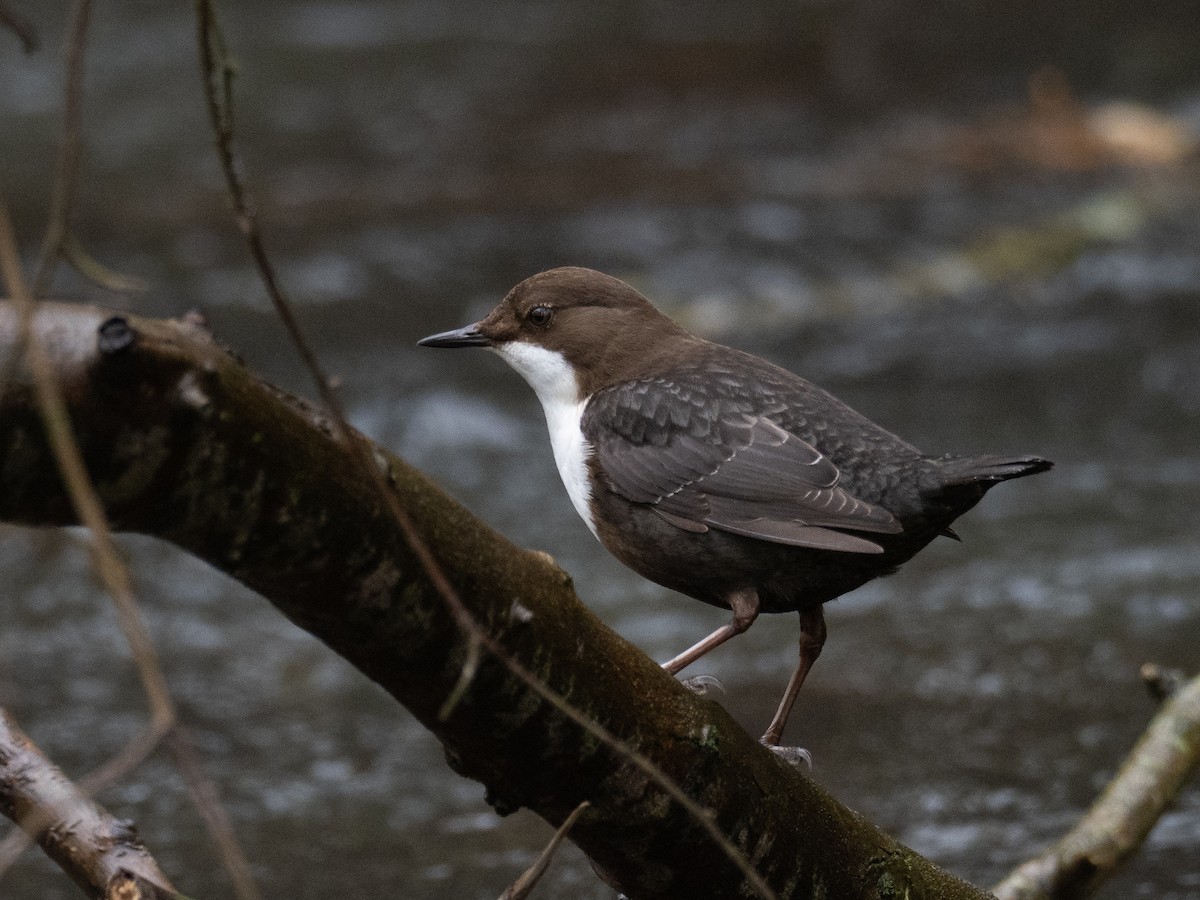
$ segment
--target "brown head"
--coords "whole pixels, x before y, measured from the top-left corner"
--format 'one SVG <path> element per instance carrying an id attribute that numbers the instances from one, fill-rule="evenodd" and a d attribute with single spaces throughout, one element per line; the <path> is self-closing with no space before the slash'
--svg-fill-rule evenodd
<path id="1" fill-rule="evenodd" d="M 586 268 L 564 267 L 543 272 L 520 283 L 479 323 L 419 340 L 420 345 L 438 347 L 482 346 L 495 350 L 527 380 L 544 400 L 544 392 L 558 388 L 563 375 L 555 367 L 564 364 L 574 375 L 579 398 L 588 396 L 604 386 L 652 372 L 678 342 L 694 339 L 630 286 L 613 277 Z"/>

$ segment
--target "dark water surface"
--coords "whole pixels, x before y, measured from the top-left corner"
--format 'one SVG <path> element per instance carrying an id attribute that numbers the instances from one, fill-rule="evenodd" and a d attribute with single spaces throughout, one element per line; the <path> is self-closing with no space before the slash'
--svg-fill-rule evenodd
<path id="1" fill-rule="evenodd" d="M 1002 147 L 990 166 L 967 165 L 946 150 L 954 129 L 1024 97 L 1019 67 L 990 79 L 950 58 L 944 94 L 895 81 L 884 64 L 849 53 L 893 44 L 862 27 L 837 30 L 802 6 L 662 3 L 250 3 L 227 9 L 227 33 L 240 61 L 240 142 L 278 262 L 328 370 L 340 376 L 356 424 L 424 468 L 480 515 L 522 544 L 552 552 L 604 620 L 661 659 L 721 624 L 725 615 L 642 581 L 609 558 L 577 519 L 559 483 L 534 395 L 493 356 L 418 351 L 414 338 L 473 320 L 521 277 L 556 264 L 587 264 L 629 279 L 696 331 L 762 353 L 815 380 L 924 449 L 1038 452 L 1059 463 L 1052 473 L 1001 487 L 959 524 L 964 543 L 938 542 L 897 575 L 829 605 L 830 642 L 801 699 L 789 735 L 814 753 L 817 778 L 845 802 L 962 876 L 987 884 L 1068 828 L 1105 782 L 1155 710 L 1136 676 L 1146 660 L 1198 670 L 1200 639 L 1200 177 L 1193 159 L 1169 167 L 1043 166 Z M 477 786 L 450 773 L 434 740 L 365 678 L 237 585 L 162 543 L 125 541 L 169 679 L 209 772 L 219 784 L 267 896 L 493 898 L 532 860 L 550 830 L 528 812 L 497 819 Z M 58 293 L 162 315 L 203 307 L 219 337 L 275 381 L 311 395 L 229 221 L 200 99 L 188 5 L 137 2 L 95 12 L 88 92 L 88 148 L 78 232 L 101 259 L 152 284 L 148 295 L 117 299 L 63 275 Z M 0 699 L 68 773 L 82 773 L 111 755 L 144 719 L 144 705 L 109 605 L 96 590 L 78 534 L 0 529 L 0 572 L 7 589 L 0 623 Z M 32 255 L 44 214 L 58 122 L 60 13 L 36 11 L 49 49 L 28 58 L 0 33 L 0 182 Z M 173 769 L 161 752 L 101 799 L 131 820 L 185 893 L 215 898 L 228 888 Z M 768 617 L 699 667 L 724 681 L 726 705 L 753 731 L 768 720 L 795 658 L 796 622 Z M 1200 897 L 1200 794 L 1194 785 L 1156 827 L 1141 855 L 1104 897 Z M 75 887 L 32 853 L 0 881 L 0 897 L 74 897 Z M 1194 135 L 1200 122 L 1200 76 L 1174 69 L 1169 91 L 1155 80 L 1156 108 Z M 557 859 L 540 896 L 611 898 L 574 849 Z M 1092 79 L 1088 100 L 1127 99 L 1119 80 Z M 874 99 L 863 72 L 886 84 L 887 103 Z"/>

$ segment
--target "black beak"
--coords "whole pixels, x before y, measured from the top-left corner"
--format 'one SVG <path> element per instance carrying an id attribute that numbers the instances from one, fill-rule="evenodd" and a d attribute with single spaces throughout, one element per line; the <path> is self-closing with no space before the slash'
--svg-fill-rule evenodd
<path id="1" fill-rule="evenodd" d="M 450 348 L 486 346 L 491 346 L 491 341 L 479 331 L 477 325 L 473 324 L 458 329 L 429 336 L 422 339 L 416 343 L 420 346 L 443 348 Z"/>

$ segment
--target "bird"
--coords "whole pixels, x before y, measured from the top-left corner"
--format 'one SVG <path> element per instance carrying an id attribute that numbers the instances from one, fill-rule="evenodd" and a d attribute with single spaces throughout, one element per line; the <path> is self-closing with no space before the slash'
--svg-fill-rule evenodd
<path id="1" fill-rule="evenodd" d="M 688 333 L 629 284 L 609 275 L 582 267 L 561 267 L 522 280 L 482 321 L 421 339 L 418 345 L 437 348 L 484 347 L 496 353 L 531 386 L 543 407 L 556 466 L 574 508 L 595 537 L 620 561 L 654 583 L 731 612 L 730 621 L 662 665 L 674 675 L 751 626 L 760 614 L 797 612 L 800 620 L 798 661 L 761 743 L 777 750 L 794 703 L 827 638 L 823 604 L 893 571 L 940 535 L 958 539 L 950 525 L 997 483 L 1049 470 L 1053 463 L 1036 455 L 927 455 L 809 381 L 762 358 Z"/>

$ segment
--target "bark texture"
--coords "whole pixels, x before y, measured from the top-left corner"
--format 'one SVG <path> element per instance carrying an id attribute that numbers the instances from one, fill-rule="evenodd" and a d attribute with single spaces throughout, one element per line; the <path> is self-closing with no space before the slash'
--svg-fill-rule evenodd
<path id="1" fill-rule="evenodd" d="M 698 822 L 636 764 L 579 727 L 488 653 L 445 719 L 438 712 L 459 682 L 469 645 L 378 495 L 378 485 L 318 411 L 257 379 L 195 322 L 119 316 L 94 308 L 43 303 L 34 324 L 62 379 L 75 432 L 114 527 L 168 539 L 245 583 L 384 687 L 441 741 L 453 769 L 483 783 L 498 813 L 528 806 L 556 827 L 584 800 L 590 804 L 570 834 L 610 882 L 633 899 L 755 896 L 743 874 Z M 372 457 L 471 614 L 504 650 L 578 710 L 646 757 L 703 807 L 779 898 L 981 898 L 989 895 L 943 872 L 829 797 L 816 783 L 763 748 L 712 701 L 692 694 L 594 616 L 575 596 L 569 577 L 545 555 L 523 550 L 492 531 L 410 466 L 382 448 L 372 446 Z M 23 367 L 17 363 L 0 399 L 0 520 L 39 526 L 72 524 L 71 508 L 51 459 Z M 9 304 L 0 304 L 0 368 L 10 359 L 18 321 Z"/>

